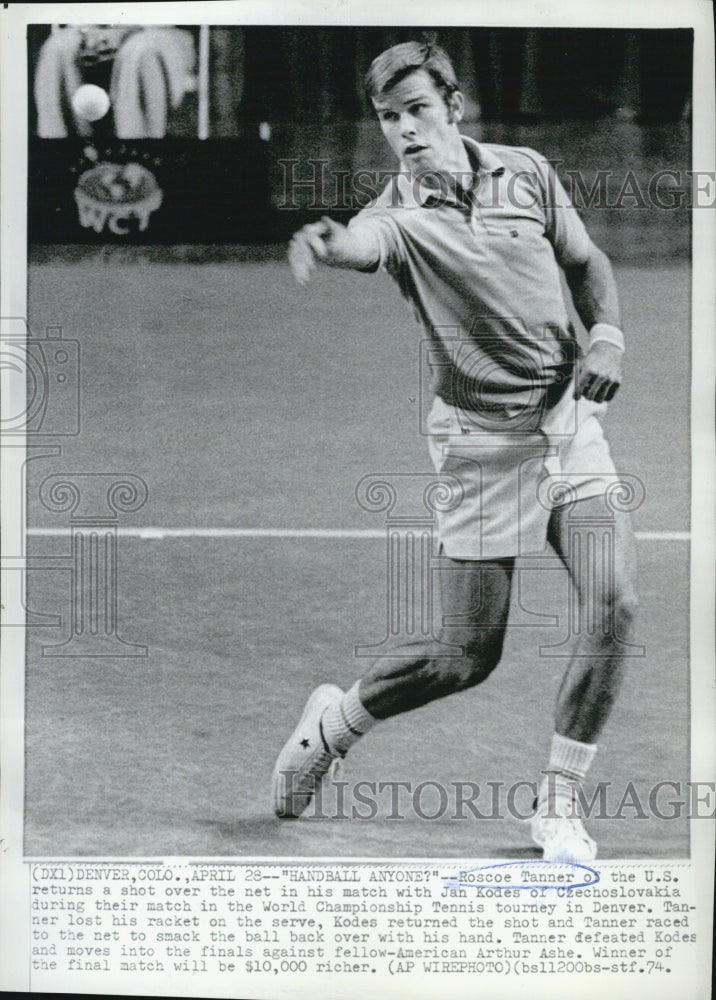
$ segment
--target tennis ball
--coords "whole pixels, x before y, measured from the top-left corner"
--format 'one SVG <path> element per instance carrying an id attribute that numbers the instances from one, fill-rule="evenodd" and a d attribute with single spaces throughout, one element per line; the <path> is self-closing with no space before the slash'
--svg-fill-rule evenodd
<path id="1" fill-rule="evenodd" d="M 104 89 L 93 84 L 84 84 L 77 89 L 72 98 L 72 105 L 74 112 L 78 118 L 88 121 L 96 121 L 103 117 L 110 108 L 110 98 Z"/>

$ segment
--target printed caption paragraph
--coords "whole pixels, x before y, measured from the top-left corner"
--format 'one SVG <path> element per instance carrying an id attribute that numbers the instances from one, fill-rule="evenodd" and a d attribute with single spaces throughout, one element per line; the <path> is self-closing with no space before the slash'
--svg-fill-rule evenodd
<path id="1" fill-rule="evenodd" d="M 31 980 L 33 990 L 55 987 L 60 982 L 85 990 L 110 973 L 115 980 L 152 985 L 161 993 L 168 983 L 188 980 L 200 991 L 202 982 L 264 981 L 299 975 L 386 977 L 478 974 L 491 976 L 585 974 L 591 976 L 678 977 L 694 962 L 696 946 L 695 911 L 696 874 L 688 863 L 564 865 L 530 861 L 473 864 L 466 868 L 404 866 L 162 863 L 28 863 L 31 922 Z"/>

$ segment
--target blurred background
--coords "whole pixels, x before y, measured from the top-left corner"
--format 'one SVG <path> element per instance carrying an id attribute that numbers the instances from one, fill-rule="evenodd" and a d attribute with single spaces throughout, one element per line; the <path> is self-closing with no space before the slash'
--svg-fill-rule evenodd
<path id="1" fill-rule="evenodd" d="M 336 177 L 340 172 L 394 167 L 363 89 L 362 80 L 373 57 L 390 45 L 420 36 L 423 29 L 392 28 L 189 26 L 166 27 L 30 25 L 28 31 L 30 90 L 30 243 L 106 242 L 265 243 L 281 241 L 313 211 L 349 213 L 357 206 L 337 193 Z M 610 204 L 592 212 L 595 239 L 607 239 L 617 260 L 635 256 L 635 228 L 642 234 L 638 253 L 652 258 L 688 254 L 688 211 L 685 205 L 647 214 L 638 196 L 657 170 L 686 170 L 690 162 L 692 35 L 691 30 L 452 28 L 438 30 L 438 41 L 451 56 L 468 103 L 464 131 L 482 141 L 532 146 L 559 162 L 558 171 L 577 170 L 589 189 L 599 170 L 609 170 Z M 120 164 L 134 161 L 152 170 L 165 197 L 145 230 L 123 224 L 119 233 L 80 224 L 73 194 L 78 177 L 97 162 Z M 82 83 L 94 83 L 110 93 L 111 110 L 95 123 L 79 120 L 72 110 L 72 94 Z M 292 191 L 290 212 L 285 209 L 287 171 L 294 180 L 316 181 Z M 639 191 L 628 194 L 630 170 Z M 319 170 L 310 161 L 325 161 Z"/>
<path id="2" fill-rule="evenodd" d="M 449 52 L 468 100 L 469 118 L 506 122 L 584 118 L 591 119 L 616 112 L 644 123 L 677 121 L 686 113 L 690 94 L 692 34 L 687 30 L 452 28 L 437 31 L 439 43 Z M 213 137 L 233 137 L 247 124 L 262 121 L 323 120 L 334 119 L 350 121 L 373 116 L 361 82 L 373 58 L 389 46 L 421 36 L 422 29 L 394 28 L 187 26 L 147 29 L 170 40 L 181 32 L 194 54 L 187 71 L 197 70 L 203 32 L 207 35 L 210 107 L 209 134 Z M 82 27 L 31 25 L 29 29 L 30 67 L 34 82 L 40 60 L 48 57 L 47 47 L 81 46 Z M 187 100 L 167 125 L 169 135 L 194 135 L 197 127 L 196 99 Z M 113 30 L 110 26 L 90 26 L 107 35 Z M 37 130 L 37 105 L 33 127 Z"/>

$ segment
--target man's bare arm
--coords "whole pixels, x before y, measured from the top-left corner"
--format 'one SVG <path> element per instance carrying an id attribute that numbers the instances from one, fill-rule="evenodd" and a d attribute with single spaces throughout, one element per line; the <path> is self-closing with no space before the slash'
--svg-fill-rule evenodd
<path id="1" fill-rule="evenodd" d="M 310 279 L 318 261 L 333 267 L 363 270 L 369 270 L 379 262 L 380 250 L 377 238 L 372 232 L 363 228 L 348 228 L 324 216 L 319 222 L 307 225 L 296 232 L 289 243 L 288 254 L 289 263 L 295 278 L 299 284 L 306 284 Z"/>
<path id="2" fill-rule="evenodd" d="M 584 263 L 566 269 L 565 274 L 571 291 L 575 306 L 583 323 L 588 330 L 597 323 L 605 323 L 619 327 L 621 322 L 616 286 L 609 258 L 592 242 L 589 256 Z"/>
<path id="3" fill-rule="evenodd" d="M 575 392 L 576 399 L 583 395 L 588 399 L 598 402 L 609 401 L 614 395 L 622 382 L 622 363 L 623 347 L 619 346 L 621 321 L 616 284 L 609 258 L 592 243 L 589 254 L 585 262 L 565 268 L 565 275 L 578 313 L 590 335 L 590 345 L 580 367 Z"/>

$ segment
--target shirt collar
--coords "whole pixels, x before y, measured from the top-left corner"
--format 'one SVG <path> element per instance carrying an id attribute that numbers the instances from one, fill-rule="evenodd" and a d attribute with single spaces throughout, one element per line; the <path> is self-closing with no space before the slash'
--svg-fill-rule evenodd
<path id="1" fill-rule="evenodd" d="M 506 168 L 501 159 L 491 150 L 487 147 L 479 144 L 474 140 L 466 136 L 462 136 L 464 144 L 473 165 L 477 163 L 478 173 L 498 176 L 504 173 Z"/>
<path id="2" fill-rule="evenodd" d="M 393 178 L 400 206 L 404 208 L 415 208 L 426 207 L 432 201 L 437 199 L 443 204 L 461 204 L 455 198 L 441 199 L 433 193 L 425 185 L 421 185 L 419 181 L 413 178 L 407 169 L 403 169 Z M 491 175 L 498 176 L 505 172 L 505 165 L 495 153 L 464 134 L 462 138 L 471 163 L 478 177 Z"/>

